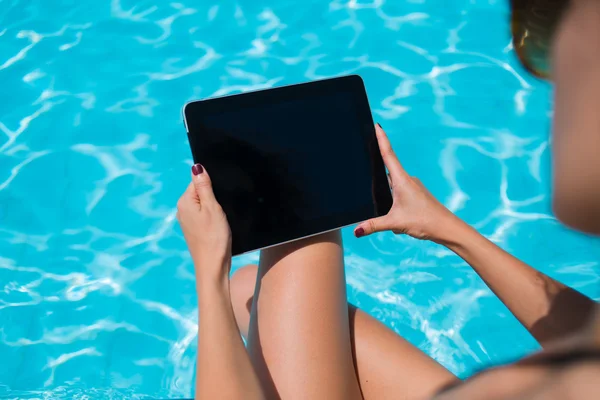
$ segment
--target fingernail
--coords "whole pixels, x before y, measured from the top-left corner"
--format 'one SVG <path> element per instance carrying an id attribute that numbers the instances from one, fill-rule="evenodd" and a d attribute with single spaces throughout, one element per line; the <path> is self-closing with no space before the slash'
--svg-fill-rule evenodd
<path id="1" fill-rule="evenodd" d="M 383 129 L 382 125 L 379 123 L 376 124 L 381 128 L 379 129 Z"/>
<path id="2" fill-rule="evenodd" d="M 197 176 L 198 175 L 202 174 L 204 171 L 204 169 L 202 165 L 200 164 L 196 164 L 192 166 L 192 171 L 193 175 Z"/>
<path id="3" fill-rule="evenodd" d="M 355 231 L 355 235 L 357 238 L 360 237 L 364 236 L 364 232 L 365 233 L 363 228 L 362 227 L 358 227 Z"/>

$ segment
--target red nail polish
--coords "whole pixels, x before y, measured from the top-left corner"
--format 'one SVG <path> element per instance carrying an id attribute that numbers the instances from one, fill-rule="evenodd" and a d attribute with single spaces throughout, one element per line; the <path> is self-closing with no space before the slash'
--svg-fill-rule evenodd
<path id="1" fill-rule="evenodd" d="M 357 238 L 360 237 L 364 236 L 364 232 L 365 233 L 363 228 L 362 227 L 358 227 L 355 231 L 355 235 Z"/>
<path id="2" fill-rule="evenodd" d="M 200 164 L 196 164 L 192 166 L 192 171 L 193 175 L 197 176 L 198 175 L 203 173 L 204 169 L 202 165 Z"/>

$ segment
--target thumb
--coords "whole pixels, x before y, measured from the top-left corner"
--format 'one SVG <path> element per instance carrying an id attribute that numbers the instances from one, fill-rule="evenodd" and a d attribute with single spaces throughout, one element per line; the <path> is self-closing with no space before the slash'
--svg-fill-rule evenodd
<path id="1" fill-rule="evenodd" d="M 354 233 L 357 238 L 369 235 L 373 233 L 392 229 L 388 216 L 379 217 L 368 220 L 361 223 L 355 228 Z"/>
<path id="2" fill-rule="evenodd" d="M 200 164 L 196 164 L 192 166 L 193 182 L 194 188 L 200 202 L 200 204 L 207 203 L 216 202 L 216 201 L 212 187 L 212 183 L 210 177 L 203 166 Z"/>

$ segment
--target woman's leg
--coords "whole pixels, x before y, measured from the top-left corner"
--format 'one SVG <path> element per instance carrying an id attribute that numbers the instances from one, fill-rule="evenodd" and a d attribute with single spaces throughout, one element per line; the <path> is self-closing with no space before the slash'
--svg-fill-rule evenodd
<path id="1" fill-rule="evenodd" d="M 353 363 L 347 307 L 346 288 L 340 231 L 328 233 L 275 247 L 261 252 L 247 340 L 249 353 L 261 381 L 272 398 L 295 399 L 337 399 L 344 400 L 361 399 L 361 394 Z"/>
<path id="2" fill-rule="evenodd" d="M 349 323 L 356 369 L 358 373 L 361 389 L 365 399 L 418 399 L 427 398 L 440 388 L 458 379 L 436 362 L 396 334 L 380 322 L 355 307 L 349 306 Z M 259 266 L 249 265 L 235 272 L 231 280 L 231 295 L 236 318 L 240 331 L 244 337 L 248 337 L 248 332 L 255 285 Z M 287 314 L 280 323 L 285 324 L 288 318 L 294 318 L 293 314 Z"/>

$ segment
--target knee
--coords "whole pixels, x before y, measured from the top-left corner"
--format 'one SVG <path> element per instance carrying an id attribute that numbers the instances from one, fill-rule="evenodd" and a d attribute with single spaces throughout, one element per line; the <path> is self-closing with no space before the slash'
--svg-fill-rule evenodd
<path id="1" fill-rule="evenodd" d="M 239 269 L 233 273 L 230 279 L 230 290 L 232 298 L 234 297 L 238 300 L 246 299 L 247 300 L 253 297 L 258 267 L 257 265 L 248 265 Z"/>
<path id="2" fill-rule="evenodd" d="M 256 279 L 258 271 L 258 266 L 254 265 L 247 265 L 236 271 L 230 278 L 230 295 L 233 308 L 237 323 L 240 330 L 243 333 L 247 331 L 249 322 Z"/>

